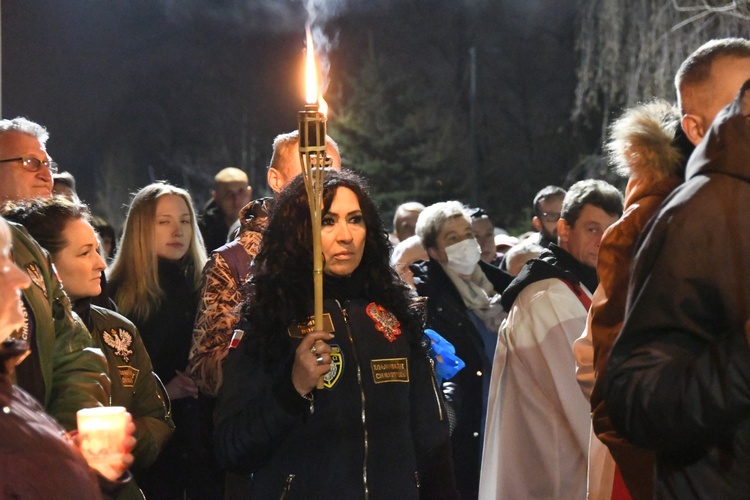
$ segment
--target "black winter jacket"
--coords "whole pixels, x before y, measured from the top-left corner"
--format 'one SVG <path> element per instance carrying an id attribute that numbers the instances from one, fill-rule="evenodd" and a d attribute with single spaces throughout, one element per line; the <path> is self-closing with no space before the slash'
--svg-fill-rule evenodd
<path id="1" fill-rule="evenodd" d="M 426 351 L 421 344 L 421 332 L 404 331 L 391 342 L 377 327 L 379 322 L 368 314 L 367 306 L 374 303 L 358 299 L 342 303 L 329 299 L 324 304 L 325 311 L 331 314 L 336 336 L 329 342 L 334 348 L 335 369 L 326 376 L 326 388 L 314 391 L 314 406 L 295 391 L 291 379 L 293 356 L 300 339 L 291 338 L 292 350 L 287 360 L 272 370 L 264 368 L 263 355 L 254 347 L 252 331 L 247 331 L 238 348 L 231 349 L 227 359 L 224 382 L 218 405 L 215 433 L 218 458 L 230 470 L 252 476 L 250 489 L 253 498 L 321 499 L 334 498 L 412 499 L 417 498 L 455 498 L 447 421 L 444 408 Z"/>
<path id="2" fill-rule="evenodd" d="M 483 383 L 489 385 L 492 363 L 484 354 L 484 342 L 469 316 L 465 305 L 458 291 L 439 263 L 430 260 L 411 266 L 419 295 L 429 298 L 426 326 L 434 330 L 456 347 L 456 355 L 467 364 L 448 384 L 455 384 L 457 390 L 450 406 L 457 411 L 455 427 L 451 436 L 454 463 L 456 464 L 456 483 L 464 498 L 476 498 L 478 490 L 480 469 L 482 425 L 484 417 L 482 398 Z M 480 267 L 497 292 L 501 293 L 511 281 L 511 277 L 494 266 L 480 262 Z"/>
<path id="3" fill-rule="evenodd" d="M 703 142 L 696 149 L 687 166 L 687 181 L 673 192 L 650 223 L 635 259 L 623 329 L 613 348 L 607 366 L 606 401 L 613 424 L 634 444 L 657 451 L 655 489 L 656 498 L 750 498 L 750 319 L 750 219 L 745 208 L 750 206 L 750 132 L 749 105 L 742 111 L 739 99 L 719 113 Z M 750 96 L 750 80 L 745 85 L 745 95 Z"/>
<path id="4" fill-rule="evenodd" d="M 524 288 L 536 282 L 552 278 L 558 278 L 574 285 L 582 284 L 590 291 L 595 290 L 598 285 L 598 281 L 596 269 L 577 261 L 574 257 L 554 243 L 550 243 L 538 258 L 530 260 L 522 269 L 518 276 L 514 278 L 503 294 L 501 300 L 501 304 L 505 311 L 510 311 L 512 304 Z"/>
<path id="5" fill-rule="evenodd" d="M 207 251 L 210 252 L 222 246 L 227 243 L 230 227 L 226 224 L 223 213 L 220 207 L 216 203 L 212 198 L 205 206 L 199 217 L 198 225 Z"/>

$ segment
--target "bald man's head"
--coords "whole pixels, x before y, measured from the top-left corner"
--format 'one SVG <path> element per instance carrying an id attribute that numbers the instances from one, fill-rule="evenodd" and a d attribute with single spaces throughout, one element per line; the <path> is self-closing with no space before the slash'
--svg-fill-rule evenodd
<path id="1" fill-rule="evenodd" d="M 294 131 L 287 133 L 278 135 L 274 140 L 273 145 L 273 152 L 267 175 L 267 180 L 270 188 L 275 192 L 281 191 L 291 179 L 300 174 L 302 171 L 299 154 L 299 131 Z M 332 158 L 332 168 L 340 171 L 341 165 L 341 159 L 337 144 L 330 136 L 326 136 L 326 154 Z"/>

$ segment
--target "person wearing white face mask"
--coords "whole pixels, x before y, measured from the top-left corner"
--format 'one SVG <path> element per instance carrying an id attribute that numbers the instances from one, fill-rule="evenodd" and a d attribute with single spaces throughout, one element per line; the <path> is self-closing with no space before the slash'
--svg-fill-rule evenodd
<path id="1" fill-rule="evenodd" d="M 456 411 L 452 436 L 452 443 L 457 485 L 463 498 L 477 498 L 484 419 L 492 360 L 497 339 L 497 330 L 505 315 L 499 302 L 500 294 L 511 281 L 511 277 L 499 269 L 480 260 L 481 250 L 472 230 L 471 220 L 466 207 L 457 201 L 435 203 L 427 208 L 418 217 L 416 232 L 430 257 L 429 261 L 415 264 L 411 267 L 416 288 L 420 296 L 428 297 L 427 327 L 435 330 L 455 346 L 457 356 L 466 362 L 466 367 L 444 385 L 443 392 L 451 407 Z"/>

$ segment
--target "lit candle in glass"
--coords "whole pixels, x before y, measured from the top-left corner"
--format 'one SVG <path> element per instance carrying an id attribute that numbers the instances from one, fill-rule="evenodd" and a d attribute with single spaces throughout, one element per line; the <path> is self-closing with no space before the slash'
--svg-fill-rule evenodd
<path id="1" fill-rule="evenodd" d="M 126 427 L 128 423 L 128 415 L 125 408 L 120 406 L 100 407 L 82 409 L 77 412 L 77 424 L 80 441 L 80 448 L 83 455 L 89 465 L 96 468 L 96 464 L 109 465 L 120 462 L 125 451 L 123 447 L 126 439 Z"/>

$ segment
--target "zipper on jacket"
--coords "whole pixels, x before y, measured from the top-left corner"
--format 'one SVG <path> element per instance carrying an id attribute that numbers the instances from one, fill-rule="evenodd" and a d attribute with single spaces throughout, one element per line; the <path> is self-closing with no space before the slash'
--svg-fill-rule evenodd
<path id="1" fill-rule="evenodd" d="M 432 375 L 431 380 L 432 378 L 432 385 L 436 400 L 439 416 L 439 420 L 443 422 L 443 412 L 438 390 L 436 377 L 435 364 L 434 360 L 431 358 L 429 358 L 431 369 Z"/>
<path id="2" fill-rule="evenodd" d="M 342 313 L 348 336 L 352 349 L 352 354 L 354 358 L 356 367 L 357 379 L 359 385 L 361 398 L 361 417 L 363 430 L 364 446 L 363 477 L 364 495 L 365 499 L 369 499 L 369 493 L 367 473 L 367 467 L 369 447 L 366 417 L 366 403 L 362 380 L 361 369 L 349 323 L 347 311 L 341 305 L 337 300 L 336 302 Z"/>
<path id="3" fill-rule="evenodd" d="M 291 484 L 294 478 L 295 478 L 295 474 L 289 474 L 286 479 L 286 483 L 280 497 L 280 500 L 282 500 L 286 499 L 291 489 Z"/>

